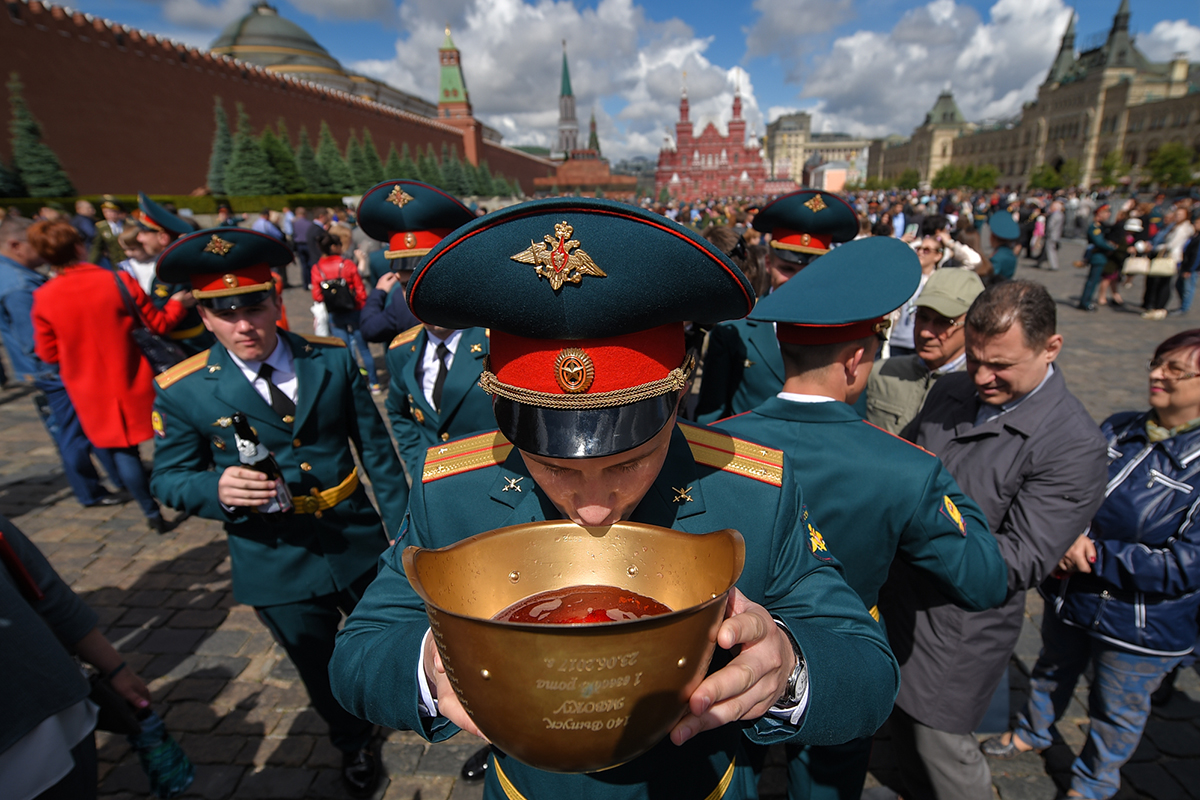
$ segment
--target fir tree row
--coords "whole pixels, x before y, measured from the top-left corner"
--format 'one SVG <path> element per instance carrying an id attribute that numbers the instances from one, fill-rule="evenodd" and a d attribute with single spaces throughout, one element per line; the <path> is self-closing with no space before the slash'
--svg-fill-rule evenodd
<path id="1" fill-rule="evenodd" d="M 42 127 L 32 114 L 23 97 L 23 87 L 17 72 L 12 72 L 6 86 L 9 96 L 12 163 L 7 165 L 0 161 L 0 198 L 42 197 L 49 198 L 74 196 L 75 190 L 55 153 L 42 139 Z"/>
<path id="2" fill-rule="evenodd" d="M 394 142 L 389 142 L 387 160 L 382 160 L 370 131 L 364 127 L 361 142 L 352 128 L 343 154 L 326 121 L 321 121 L 315 149 L 305 126 L 300 127 L 294 149 L 284 119 L 280 118 L 273 129 L 268 124 L 256 138 L 247 113 L 240 102 L 236 104 L 237 119 L 236 132 L 232 132 L 220 97 L 215 97 L 215 128 L 207 178 L 209 190 L 216 196 L 278 195 L 304 193 L 331 194 L 360 194 L 383 180 L 400 179 L 420 180 L 457 196 L 511 196 L 520 190 L 502 175 L 492 175 L 486 160 L 477 167 L 459 158 L 457 150 L 443 143 L 439 158 L 430 145 L 414 159 L 406 142 L 398 152 Z"/>

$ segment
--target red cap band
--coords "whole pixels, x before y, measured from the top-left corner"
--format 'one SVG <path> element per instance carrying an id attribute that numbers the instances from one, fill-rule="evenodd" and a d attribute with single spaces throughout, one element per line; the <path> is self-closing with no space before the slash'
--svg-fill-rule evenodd
<path id="1" fill-rule="evenodd" d="M 678 322 L 622 336 L 579 340 L 549 340 L 524 338 L 493 330 L 490 336 L 489 368 L 502 383 L 528 390 L 554 394 L 600 393 L 628 389 L 666 378 L 671 371 L 679 368 L 686 355 L 683 324 Z"/>
<path id="2" fill-rule="evenodd" d="M 818 345 L 833 344 L 853 341 L 877 334 L 877 329 L 885 318 L 880 317 L 869 320 L 840 325 L 806 325 L 786 323 L 777 323 L 776 334 L 779 341 L 790 344 L 809 345 Z"/>
<path id="3" fill-rule="evenodd" d="M 195 274 L 190 277 L 194 292 L 198 298 L 224 296 L 262 290 L 264 284 L 274 285 L 272 272 L 269 266 L 264 263 L 230 272 Z"/>
<path id="4" fill-rule="evenodd" d="M 421 256 L 426 254 L 436 246 L 446 235 L 450 233 L 452 229 L 435 229 L 427 231 L 410 231 L 393 233 L 389 240 L 389 248 L 385 255 L 388 259 L 392 259 Z"/>
<path id="5" fill-rule="evenodd" d="M 771 231 L 771 247 L 805 253 L 822 254 L 828 252 L 832 239 L 832 234 L 818 234 L 793 231 L 785 228 L 777 227 Z"/>

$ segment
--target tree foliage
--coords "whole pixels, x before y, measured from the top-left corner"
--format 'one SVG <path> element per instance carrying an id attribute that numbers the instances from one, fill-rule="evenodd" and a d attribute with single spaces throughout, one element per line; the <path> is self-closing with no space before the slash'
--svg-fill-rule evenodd
<path id="1" fill-rule="evenodd" d="M 492 175 L 487 160 L 482 160 L 479 164 L 475 172 L 475 194 L 479 196 L 493 196 L 496 194 Z"/>
<path id="2" fill-rule="evenodd" d="M 316 154 L 316 161 L 324 171 L 328 178 L 329 191 L 337 193 L 351 193 L 353 189 L 353 177 L 349 168 L 342 155 L 327 123 L 323 119 L 320 126 L 319 139 Z"/>
<path id="3" fill-rule="evenodd" d="M 949 164 L 942 167 L 935 175 L 931 183 L 932 188 L 939 189 L 948 189 L 957 188 L 965 184 L 964 177 L 964 172 L 961 168 Z"/>
<path id="4" fill-rule="evenodd" d="M 249 115 L 240 102 L 236 106 L 238 117 L 237 130 L 233 138 L 233 147 L 232 154 L 227 164 L 224 185 L 227 194 L 234 196 L 261 195 L 274 195 L 283 193 L 283 184 L 258 140 L 252 133 Z"/>
<path id="5" fill-rule="evenodd" d="M 978 190 L 989 190 L 995 188 L 999 179 L 999 172 L 996 166 L 989 164 L 977 166 L 973 171 L 968 168 L 969 176 L 964 176 L 967 178 L 966 183 L 970 188 Z"/>
<path id="6" fill-rule="evenodd" d="M 1058 172 L 1063 182 L 1063 186 L 1070 187 L 1078 186 L 1082 179 L 1082 167 L 1078 159 L 1067 159 L 1059 168 Z"/>
<path id="7" fill-rule="evenodd" d="M 27 192 L 19 177 L 16 172 L 0 161 L 0 197 L 7 198 L 18 198 L 27 196 Z"/>
<path id="8" fill-rule="evenodd" d="M 279 178 L 285 192 L 291 194 L 306 192 L 307 184 L 301 175 L 291 150 L 283 140 L 276 136 L 269 126 L 264 129 L 260 139 L 260 145 L 269 162 Z"/>
<path id="9" fill-rule="evenodd" d="M 1035 189 L 1056 190 L 1063 187 L 1062 177 L 1053 167 L 1048 164 L 1041 164 L 1035 168 L 1031 174 L 1029 182 L 1029 186 Z"/>
<path id="10" fill-rule="evenodd" d="M 1193 183 L 1194 163 L 1194 154 L 1191 148 L 1179 142 L 1167 142 L 1153 152 L 1147 162 L 1147 168 L 1153 181 L 1163 187 L 1181 185 L 1189 185 Z"/>
<path id="11" fill-rule="evenodd" d="M 23 96 L 23 86 L 17 73 L 13 71 L 7 84 L 10 104 L 10 124 L 12 155 L 12 171 L 30 196 L 41 197 L 69 197 L 75 194 L 74 188 L 54 151 L 42 139 L 42 128 L 29 109 Z"/>
<path id="12" fill-rule="evenodd" d="M 1119 179 L 1127 175 L 1129 171 L 1129 165 L 1125 163 L 1121 152 L 1113 150 L 1107 153 L 1100 164 L 1097 182 L 1102 186 L 1115 186 Z"/>
<path id="13" fill-rule="evenodd" d="M 918 188 L 920 181 L 920 174 L 916 169 L 910 168 L 903 171 L 897 179 L 896 184 L 897 188 L 904 190 L 910 190 Z"/>
<path id="14" fill-rule="evenodd" d="M 419 180 L 433 186 L 441 187 L 442 183 L 442 175 L 440 167 L 436 159 L 432 145 L 430 143 L 424 153 L 420 154 L 417 166 Z"/>
<path id="15" fill-rule="evenodd" d="M 300 170 L 300 175 L 308 185 L 308 191 L 322 193 L 332 192 L 329 182 L 329 176 L 317 161 L 317 155 L 308 137 L 308 129 L 300 125 L 300 141 L 296 146 L 296 169 Z"/>
<path id="16" fill-rule="evenodd" d="M 383 164 L 369 129 L 363 128 L 362 148 L 365 166 L 364 176 L 367 181 L 367 189 L 384 180 Z"/>
<path id="17" fill-rule="evenodd" d="M 212 143 L 207 178 L 207 184 L 210 191 L 213 195 L 226 195 L 225 178 L 228 163 L 232 154 L 233 144 L 227 115 L 219 96 L 214 96 L 214 118 L 215 126 Z"/>
<path id="18" fill-rule="evenodd" d="M 394 143 L 390 143 L 386 160 L 382 168 L 383 180 L 397 180 L 403 178 L 401 160 Z"/>
<path id="19" fill-rule="evenodd" d="M 369 182 L 366 165 L 362 148 L 353 128 L 349 134 L 346 150 L 346 163 L 351 175 L 351 188 L 354 193 L 364 193 L 373 184 Z"/>

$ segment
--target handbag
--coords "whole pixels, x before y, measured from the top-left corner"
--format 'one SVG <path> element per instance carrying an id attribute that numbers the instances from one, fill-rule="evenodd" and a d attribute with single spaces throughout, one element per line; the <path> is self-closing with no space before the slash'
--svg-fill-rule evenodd
<path id="1" fill-rule="evenodd" d="M 1168 277 L 1176 275 L 1176 263 L 1172 258 L 1166 257 L 1157 257 L 1150 260 L 1149 270 L 1147 276 Z"/>
<path id="2" fill-rule="evenodd" d="M 129 292 L 118 272 L 113 270 L 114 278 L 125 303 L 128 312 L 137 325 L 130 331 L 130 335 L 157 374 L 162 373 L 184 360 L 187 356 L 178 344 L 148 329 Z"/>
<path id="3" fill-rule="evenodd" d="M 319 268 L 322 279 L 320 283 L 324 305 L 330 314 L 340 314 L 353 312 L 358 309 L 351 289 L 344 278 L 338 277 L 330 279 L 325 277 L 323 269 Z"/>
<path id="4" fill-rule="evenodd" d="M 1150 274 L 1150 258 L 1142 256 L 1131 256 L 1125 259 L 1122 268 L 1123 275 L 1146 275 Z"/>

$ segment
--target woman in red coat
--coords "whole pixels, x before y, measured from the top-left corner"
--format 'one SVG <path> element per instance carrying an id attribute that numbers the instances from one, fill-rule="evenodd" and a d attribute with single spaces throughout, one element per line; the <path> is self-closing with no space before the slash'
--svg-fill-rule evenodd
<path id="1" fill-rule="evenodd" d="M 136 446 L 153 435 L 154 372 L 129 334 L 139 322 L 132 319 L 116 282 L 123 281 L 148 328 L 160 334 L 169 331 L 183 319 L 187 307 L 195 303 L 189 292 L 177 292 L 161 310 L 152 304 L 133 277 L 122 271 L 114 272 L 83 261 L 85 250 L 79 233 L 66 221 L 42 221 L 29 227 L 28 241 L 45 261 L 56 268 L 59 275 L 35 291 L 32 312 L 35 349 L 42 361 L 59 364 L 61 378 L 79 416 L 85 434 L 94 447 L 106 449 L 115 463 L 120 480 L 141 506 L 151 528 L 161 532 L 166 527 L 150 489 Z"/>

